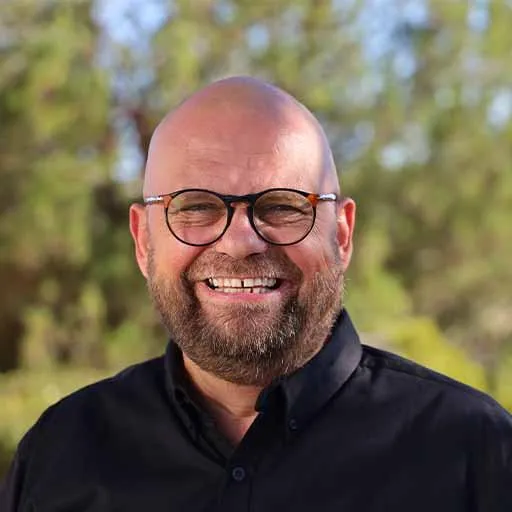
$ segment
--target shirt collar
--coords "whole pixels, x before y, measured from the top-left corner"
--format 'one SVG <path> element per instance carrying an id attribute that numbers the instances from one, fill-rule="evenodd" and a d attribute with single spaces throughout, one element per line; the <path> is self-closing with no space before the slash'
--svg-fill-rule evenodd
<path id="1" fill-rule="evenodd" d="M 262 391 L 256 405 L 257 411 L 264 411 L 269 400 L 276 393 L 284 394 L 286 405 L 286 413 L 288 421 L 293 428 L 297 428 L 301 426 L 325 405 L 350 377 L 357 367 L 361 359 L 362 351 L 360 340 L 347 312 L 343 310 L 340 314 L 333 328 L 331 335 L 319 353 L 304 366 L 285 378 L 281 379 Z"/>
<path id="2" fill-rule="evenodd" d="M 362 348 L 356 331 L 347 312 L 343 309 L 335 323 L 331 335 L 321 350 L 304 366 L 288 376 L 277 380 L 261 392 L 256 403 L 256 410 L 260 412 L 269 411 L 275 404 L 282 403 L 278 396 L 284 396 L 286 407 L 286 418 L 295 426 L 300 426 L 321 409 L 346 382 L 359 364 L 362 354 Z M 168 344 L 165 356 L 166 378 L 167 390 L 178 414 L 185 421 L 184 405 L 197 407 L 191 396 L 190 387 L 184 372 L 182 353 L 172 339 Z"/>

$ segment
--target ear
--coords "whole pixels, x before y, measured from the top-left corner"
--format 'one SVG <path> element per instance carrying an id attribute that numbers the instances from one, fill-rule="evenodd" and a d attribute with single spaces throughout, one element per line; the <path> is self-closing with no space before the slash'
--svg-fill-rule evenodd
<path id="1" fill-rule="evenodd" d="M 356 203 L 350 198 L 343 198 L 338 207 L 337 216 L 337 241 L 344 272 L 348 268 L 352 256 L 353 246 L 353 235 L 355 224 Z"/>
<path id="2" fill-rule="evenodd" d="M 145 208 L 140 204 L 133 204 L 130 206 L 129 217 L 130 230 L 135 246 L 135 253 L 137 262 L 140 270 L 146 279 L 148 275 L 147 271 L 148 265 L 149 241 L 149 235 Z"/>

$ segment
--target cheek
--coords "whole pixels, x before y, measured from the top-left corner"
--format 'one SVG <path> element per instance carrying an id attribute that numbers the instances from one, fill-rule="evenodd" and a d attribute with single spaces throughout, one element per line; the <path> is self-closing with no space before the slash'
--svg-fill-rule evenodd
<path id="1" fill-rule="evenodd" d="M 338 262 L 335 243 L 336 239 L 334 232 L 321 229 L 315 226 L 306 239 L 294 246 L 288 247 L 286 251 L 287 255 L 299 268 L 305 277 L 310 277 L 316 273 L 325 270 Z"/>
<path id="2" fill-rule="evenodd" d="M 170 276 L 179 275 L 190 263 L 194 256 L 195 248 L 184 244 L 175 239 L 168 229 L 164 219 L 160 214 L 162 213 L 156 210 L 150 211 L 151 215 L 149 219 L 150 225 L 150 238 L 149 243 L 152 254 L 153 265 L 156 272 L 160 275 Z"/>
<path id="3" fill-rule="evenodd" d="M 176 279 L 186 270 L 197 257 L 203 248 L 188 246 L 172 238 L 171 234 L 155 242 L 153 246 L 154 254 L 154 262 L 156 270 L 160 275 L 164 275 Z"/>

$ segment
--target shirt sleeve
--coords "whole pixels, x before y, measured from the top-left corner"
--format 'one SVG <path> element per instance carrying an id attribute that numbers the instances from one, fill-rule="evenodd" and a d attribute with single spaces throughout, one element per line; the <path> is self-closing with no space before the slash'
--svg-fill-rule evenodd
<path id="1" fill-rule="evenodd" d="M 476 441 L 480 445 L 476 471 L 477 476 L 474 489 L 477 506 L 475 509 L 479 512 L 512 512 L 512 416 L 500 407 L 496 406 L 482 419 L 480 427 L 480 439 Z"/>
<path id="2" fill-rule="evenodd" d="M 39 438 L 41 434 L 42 425 L 45 421 L 53 407 L 49 407 L 41 416 L 36 423 L 25 435 L 20 442 L 3 484 L 0 483 L 0 512 L 32 512 L 35 510 L 30 501 L 31 481 L 34 476 L 30 474 L 33 465 L 32 462 L 35 455 L 36 445 L 40 443 Z"/>
<path id="3" fill-rule="evenodd" d="M 26 508 L 22 508 L 21 499 L 24 487 L 26 474 L 26 460 L 25 456 L 27 444 L 29 443 L 30 431 L 20 443 L 16 453 L 6 476 L 3 482 L 0 486 L 0 512 L 18 512 L 31 510 Z"/>

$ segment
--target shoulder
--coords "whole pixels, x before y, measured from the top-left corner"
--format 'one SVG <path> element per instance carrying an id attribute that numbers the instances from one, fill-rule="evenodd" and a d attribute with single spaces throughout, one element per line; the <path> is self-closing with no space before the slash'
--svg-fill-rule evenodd
<path id="1" fill-rule="evenodd" d="M 372 404 L 379 403 L 388 415 L 392 414 L 399 419 L 403 430 L 416 433 L 415 439 L 421 439 L 421 444 L 432 457 L 442 452 L 441 464 L 447 464 L 451 461 L 464 460 L 464 470 L 468 485 L 478 510 L 512 510 L 512 416 L 492 398 L 484 393 L 397 355 L 364 345 L 360 369 L 361 378 L 366 382 L 373 400 Z M 459 457 L 462 449 L 465 454 L 464 458 Z"/>
<path id="2" fill-rule="evenodd" d="M 112 399 L 121 400 L 128 394 L 131 400 L 139 398 L 145 398 L 148 393 L 160 388 L 163 386 L 164 376 L 164 368 L 163 357 L 159 357 L 129 367 L 124 369 L 117 374 L 84 387 L 65 397 L 54 405 L 51 409 L 61 409 L 74 407 L 88 404 L 89 402 L 96 403 L 106 400 Z"/>
<path id="3" fill-rule="evenodd" d="M 403 357 L 374 347 L 363 345 L 363 354 L 360 366 L 372 374 L 372 378 L 377 380 L 392 393 L 407 397 L 419 405 L 424 404 L 435 405 L 434 410 L 444 410 L 451 418 L 462 417 L 472 420 L 473 425 L 494 423 L 510 431 L 508 435 L 512 435 L 512 416 L 495 400 L 487 394 Z"/>
<path id="4" fill-rule="evenodd" d="M 0 492 L 0 508 L 6 503 L 26 503 L 30 496 L 48 482 L 67 471 L 74 475 L 88 475 L 87 467 L 94 467 L 101 451 L 125 433 L 144 431 L 146 426 L 169 411 L 165 388 L 165 374 L 163 356 L 129 367 L 116 375 L 89 385 L 69 395 L 47 409 L 32 428 L 25 434 L 18 447 L 4 487 Z"/>
<path id="5" fill-rule="evenodd" d="M 135 414 L 151 414 L 151 410 L 160 409 L 165 399 L 165 374 L 163 357 L 158 357 L 129 367 L 111 377 L 96 382 L 78 390 L 63 398 L 45 411 L 27 435 L 26 444 L 31 445 L 34 439 L 47 436 L 53 439 L 63 439 L 68 437 L 70 433 L 90 433 L 96 430 L 104 428 L 110 423 L 114 421 L 118 422 L 123 417 L 129 416 L 131 411 Z"/>

